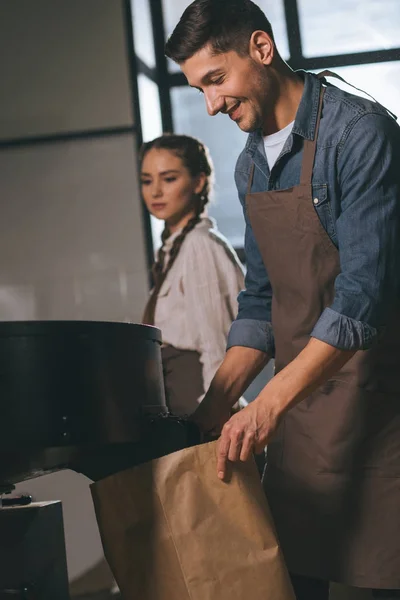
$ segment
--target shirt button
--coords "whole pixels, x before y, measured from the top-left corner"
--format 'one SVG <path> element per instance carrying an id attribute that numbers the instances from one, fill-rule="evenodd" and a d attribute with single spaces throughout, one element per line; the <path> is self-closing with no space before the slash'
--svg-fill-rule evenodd
<path id="1" fill-rule="evenodd" d="M 319 200 L 318 198 L 314 198 L 313 201 L 313 202 L 315 205 L 318 204 Z"/>

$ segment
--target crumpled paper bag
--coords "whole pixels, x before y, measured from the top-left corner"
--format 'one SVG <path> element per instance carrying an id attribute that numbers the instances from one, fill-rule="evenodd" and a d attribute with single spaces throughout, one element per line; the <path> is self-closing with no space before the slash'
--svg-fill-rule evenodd
<path id="1" fill-rule="evenodd" d="M 232 465 L 230 482 L 221 482 L 216 475 L 216 441 L 182 450 L 134 468 L 113 475 L 90 485 L 105 554 L 120 589 L 124 600 L 265 600 L 295 600 L 292 587 L 277 540 L 271 516 L 254 461 Z"/>

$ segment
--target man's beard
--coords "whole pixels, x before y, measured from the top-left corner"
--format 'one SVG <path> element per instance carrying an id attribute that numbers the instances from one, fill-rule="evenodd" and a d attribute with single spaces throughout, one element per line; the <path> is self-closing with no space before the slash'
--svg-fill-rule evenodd
<path id="1" fill-rule="evenodd" d="M 249 115 L 243 114 L 242 117 L 235 123 L 242 131 L 246 133 L 250 133 L 257 130 L 261 128 L 263 123 L 261 115 L 257 114 L 255 110 L 251 112 L 251 105 L 247 107 Z M 242 103 L 243 109 L 246 103 Z M 245 113 L 245 109 L 243 112 Z"/>
<path id="2" fill-rule="evenodd" d="M 254 116 L 246 125 L 245 121 L 242 126 L 241 123 L 237 123 L 238 127 L 244 132 L 246 133 L 250 133 L 259 129 L 262 127 L 262 122 L 261 118 L 258 118 Z"/>
<path id="3" fill-rule="evenodd" d="M 237 125 L 244 132 L 249 133 L 263 128 L 265 117 L 272 108 L 273 91 L 271 83 L 266 77 L 265 68 L 253 63 L 252 73 L 248 76 L 254 81 L 253 91 L 254 90 L 253 100 L 254 104 L 252 113 L 249 116 L 247 123 L 245 118 L 242 119 L 242 123 L 238 122 Z M 251 112 L 251 103 L 249 109 Z"/>

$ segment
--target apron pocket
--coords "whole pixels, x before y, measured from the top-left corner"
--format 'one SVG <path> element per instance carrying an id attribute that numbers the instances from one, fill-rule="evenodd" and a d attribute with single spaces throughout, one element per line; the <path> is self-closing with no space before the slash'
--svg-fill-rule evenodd
<path id="1" fill-rule="evenodd" d="M 354 463 L 356 469 L 366 469 L 371 470 L 371 475 L 386 477 L 400 477 L 400 396 L 377 391 L 368 391 L 364 389 L 361 394 L 363 432 L 356 449 Z"/>
<path id="2" fill-rule="evenodd" d="M 320 390 L 305 401 L 304 417 L 307 421 L 307 429 L 316 453 L 317 472 L 336 473 L 346 473 L 362 470 L 371 470 L 371 474 L 378 476 L 396 477 L 400 476 L 400 399 L 377 391 L 368 391 L 345 381 L 330 379 Z"/>

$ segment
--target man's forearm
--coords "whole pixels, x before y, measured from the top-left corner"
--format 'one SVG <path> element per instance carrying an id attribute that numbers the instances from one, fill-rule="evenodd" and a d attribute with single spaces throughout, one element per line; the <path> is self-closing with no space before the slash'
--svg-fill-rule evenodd
<path id="1" fill-rule="evenodd" d="M 262 351 L 242 346 L 233 346 L 228 350 L 222 363 L 217 371 L 203 400 L 193 414 L 191 418 L 203 432 L 216 434 L 220 432 L 222 427 L 231 416 L 231 409 L 246 389 L 250 383 L 268 362 L 269 356 Z"/>
<path id="2" fill-rule="evenodd" d="M 356 351 L 341 350 L 312 337 L 305 349 L 267 384 L 258 397 L 264 400 L 270 404 L 275 401 L 278 414 L 289 409 L 303 400 L 323 384 L 345 365 Z"/>
<path id="3" fill-rule="evenodd" d="M 213 379 L 207 394 L 216 399 L 222 400 L 231 407 L 235 404 L 253 380 L 268 362 L 271 358 L 265 353 L 256 349 L 240 346 L 234 346 L 228 350 L 224 359 Z"/>

